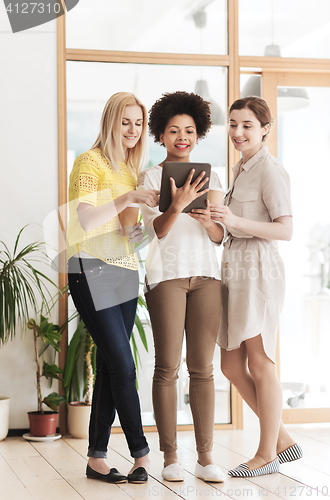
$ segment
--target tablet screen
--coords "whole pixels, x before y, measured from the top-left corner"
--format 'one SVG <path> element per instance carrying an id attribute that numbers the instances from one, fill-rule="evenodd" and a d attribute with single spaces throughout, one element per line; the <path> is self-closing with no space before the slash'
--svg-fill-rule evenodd
<path id="1" fill-rule="evenodd" d="M 177 187 L 182 187 L 186 181 L 191 169 L 196 169 L 192 181 L 192 182 L 199 176 L 202 171 L 206 172 L 205 176 L 210 179 L 211 169 L 211 165 L 208 163 L 198 163 L 170 162 L 164 161 L 162 169 L 162 176 L 160 194 L 159 211 L 164 212 L 171 206 L 172 196 L 171 198 L 170 176 L 174 179 Z M 183 210 L 184 213 L 190 212 L 192 208 L 206 209 L 206 203 L 208 194 L 207 192 L 196 199 L 186 207 Z M 201 189 L 202 190 L 209 188 L 209 179 Z"/>

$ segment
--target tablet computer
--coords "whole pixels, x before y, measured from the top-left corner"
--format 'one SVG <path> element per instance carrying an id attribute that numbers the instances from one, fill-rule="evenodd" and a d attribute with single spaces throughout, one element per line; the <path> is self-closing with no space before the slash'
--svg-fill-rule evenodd
<path id="1" fill-rule="evenodd" d="M 165 161 L 162 168 L 162 176 L 160 192 L 159 210 L 164 213 L 171 204 L 172 199 L 170 182 L 169 178 L 172 177 L 175 181 L 177 187 L 182 187 L 185 183 L 191 169 L 196 169 L 192 181 L 192 182 L 204 171 L 206 172 L 204 177 L 208 177 L 210 180 L 211 166 L 209 163 L 169 162 Z M 186 207 L 183 210 L 184 213 L 190 212 L 192 208 L 206 209 L 206 203 L 208 194 L 207 192 L 196 199 Z M 200 190 L 202 191 L 205 189 L 209 188 L 209 179 Z"/>

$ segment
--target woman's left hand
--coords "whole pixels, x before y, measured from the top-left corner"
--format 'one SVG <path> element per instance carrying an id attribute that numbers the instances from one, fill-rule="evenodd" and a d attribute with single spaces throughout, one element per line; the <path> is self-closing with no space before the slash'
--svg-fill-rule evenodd
<path id="1" fill-rule="evenodd" d="M 188 215 L 194 219 L 201 223 L 201 225 L 205 228 L 211 227 L 212 225 L 210 206 L 209 200 L 207 200 L 207 208 L 205 209 L 192 209 L 189 213 Z"/>
<path id="2" fill-rule="evenodd" d="M 142 224 L 140 222 L 135 225 L 134 224 L 133 230 L 130 234 L 129 237 L 129 241 L 132 243 L 141 243 L 145 237 L 141 228 Z"/>
<path id="3" fill-rule="evenodd" d="M 211 218 L 212 220 L 220 222 L 226 226 L 228 227 L 235 228 L 237 224 L 238 216 L 234 215 L 230 209 L 226 206 L 222 205 L 217 205 L 213 204 L 210 206 Z"/>

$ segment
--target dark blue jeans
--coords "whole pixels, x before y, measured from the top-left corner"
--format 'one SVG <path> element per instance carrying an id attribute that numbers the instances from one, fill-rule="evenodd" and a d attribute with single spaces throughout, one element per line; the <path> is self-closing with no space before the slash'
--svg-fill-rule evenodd
<path id="1" fill-rule="evenodd" d="M 121 425 L 126 437 L 131 456 L 136 458 L 144 456 L 150 451 L 142 428 L 139 398 L 136 388 L 136 370 L 130 344 L 130 339 L 135 320 L 138 292 L 138 273 L 117 266 L 109 265 L 97 259 L 79 259 L 74 257 L 69 260 L 68 278 L 70 290 L 75 306 L 89 331 L 97 347 L 97 370 L 92 403 L 92 407 L 89 430 L 89 441 L 88 456 L 100 458 L 106 458 L 111 428 L 117 410 Z"/>

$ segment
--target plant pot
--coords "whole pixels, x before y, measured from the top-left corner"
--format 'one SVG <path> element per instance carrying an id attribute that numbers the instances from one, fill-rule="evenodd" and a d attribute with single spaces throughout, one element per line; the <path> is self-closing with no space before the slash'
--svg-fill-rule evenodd
<path id="1" fill-rule="evenodd" d="M 36 411 L 37 412 L 28 412 L 29 421 L 30 427 L 30 432 L 31 436 L 40 437 L 51 436 L 56 434 L 58 412 L 47 411 L 42 414 Z"/>
<path id="2" fill-rule="evenodd" d="M 6 438 L 9 428 L 9 416 L 10 402 L 10 398 L 4 397 L 0 397 L 0 441 Z"/>
<path id="3" fill-rule="evenodd" d="M 83 402 L 71 402 L 68 406 L 68 425 L 69 433 L 75 438 L 88 439 L 89 423 L 91 410 L 91 406 L 87 405 Z"/>

